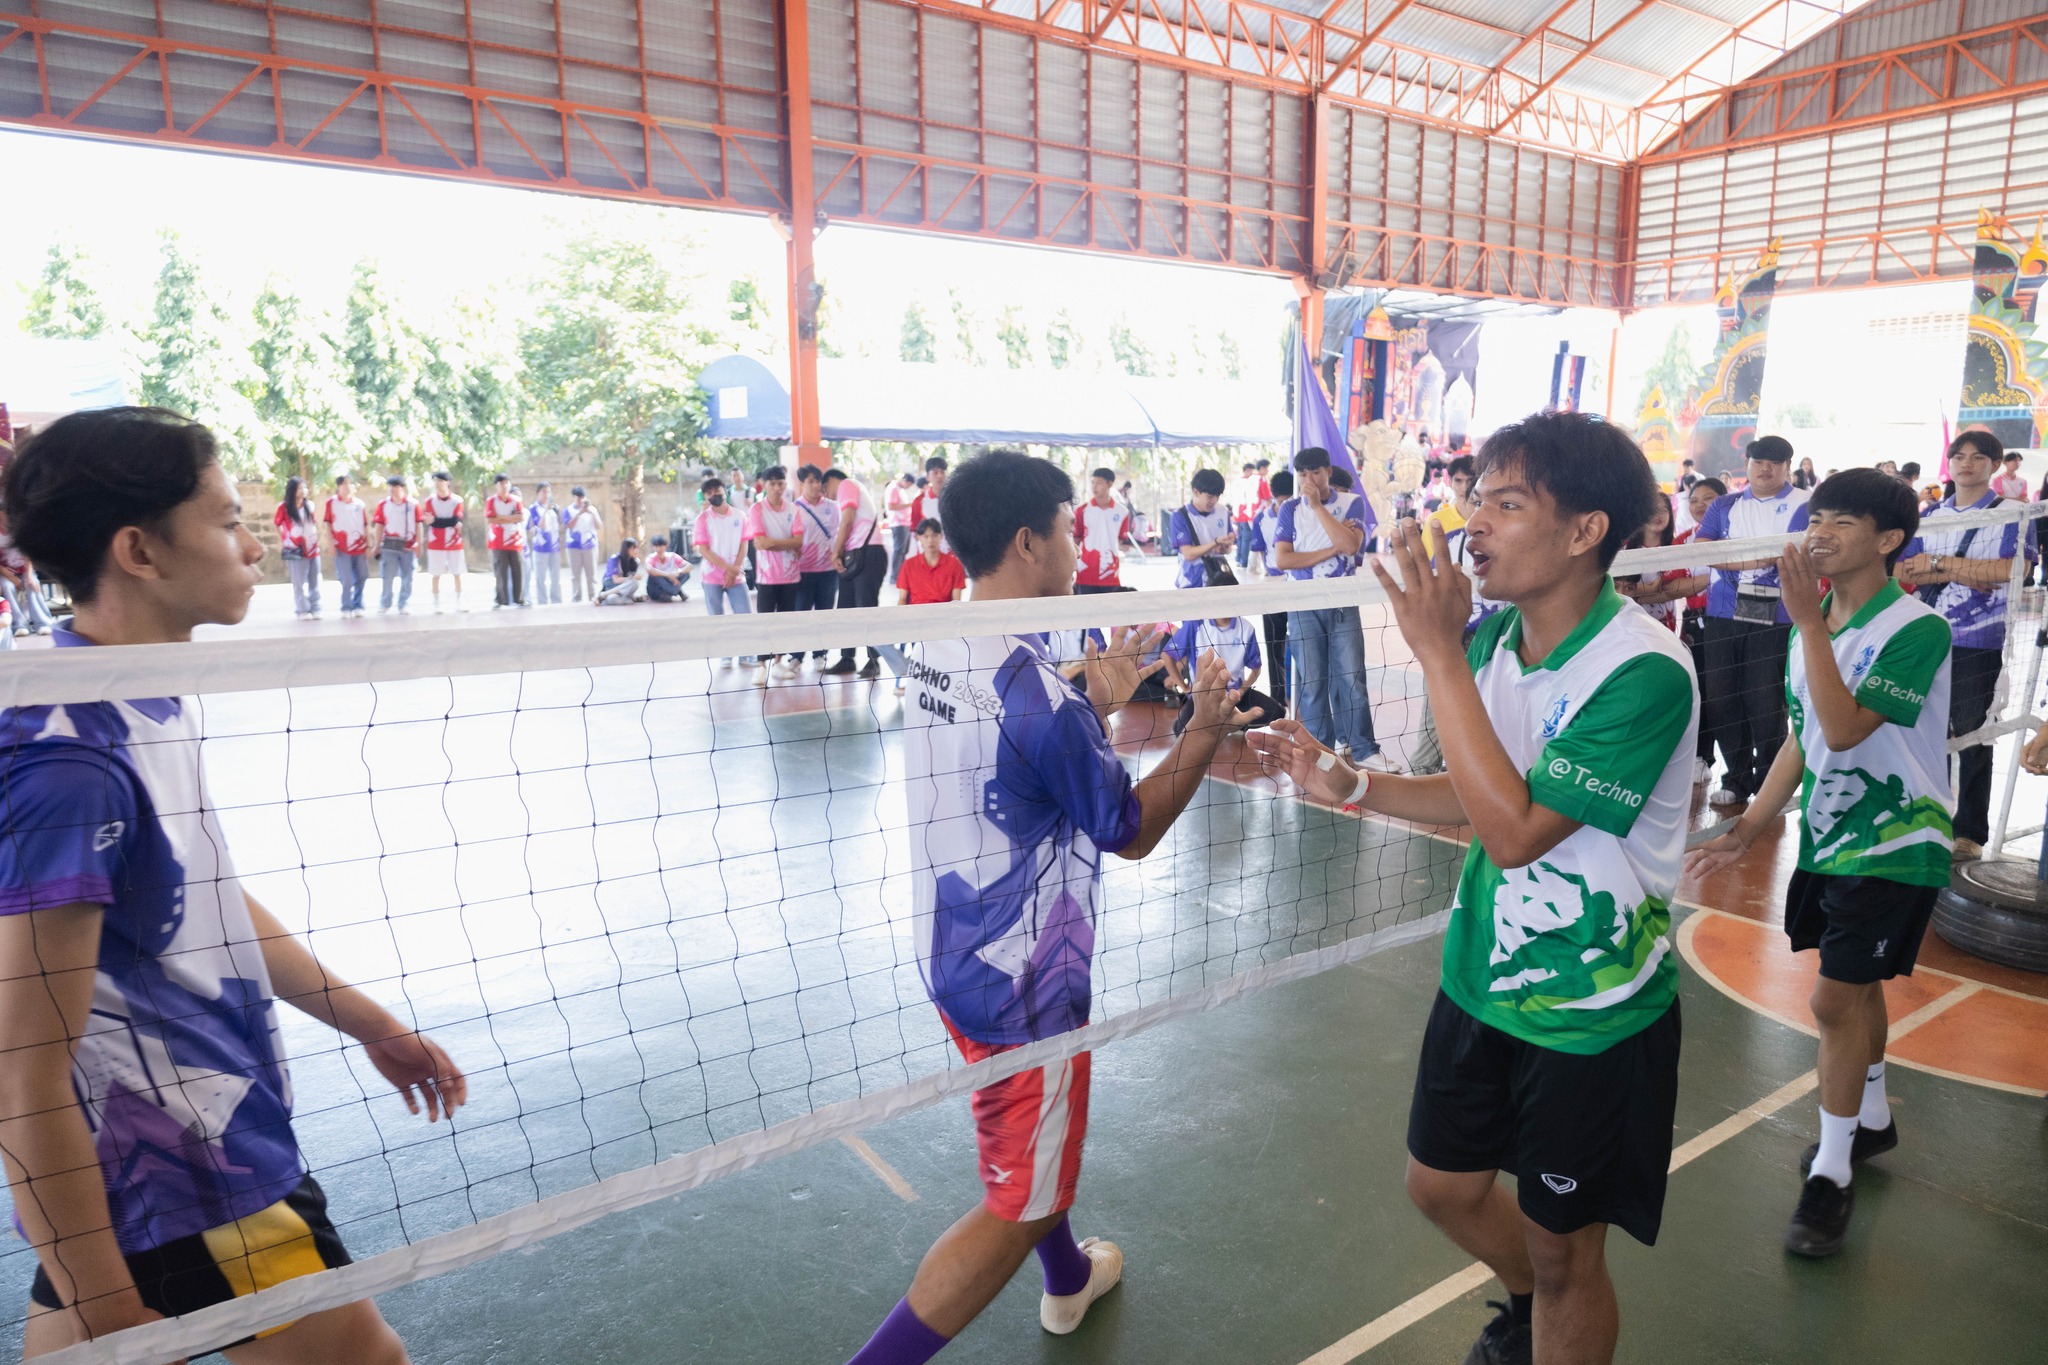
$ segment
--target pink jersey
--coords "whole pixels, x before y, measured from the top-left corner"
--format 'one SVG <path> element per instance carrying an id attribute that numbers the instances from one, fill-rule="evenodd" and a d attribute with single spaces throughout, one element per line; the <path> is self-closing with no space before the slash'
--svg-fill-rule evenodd
<path id="1" fill-rule="evenodd" d="M 805 537 L 806 529 L 792 499 L 785 499 L 779 511 L 764 498 L 751 506 L 746 514 L 745 535 L 747 539 Z M 756 578 L 759 583 L 774 585 L 792 584 L 800 581 L 799 551 L 771 550 L 756 546 Z"/>
<path id="2" fill-rule="evenodd" d="M 706 508 L 696 519 L 691 541 L 701 550 L 713 552 L 723 559 L 743 568 L 744 542 L 748 534 L 747 528 L 748 516 L 729 507 L 721 509 Z M 738 574 L 729 577 L 706 556 L 702 581 L 708 586 L 725 586 L 743 581 Z"/>
<path id="3" fill-rule="evenodd" d="M 842 523 L 852 523 L 845 541 L 846 552 L 851 552 L 876 541 L 878 519 L 873 496 L 855 479 L 849 476 L 840 481 L 836 497 Z"/>
<path id="4" fill-rule="evenodd" d="M 363 555 L 367 548 L 367 507 L 356 498 L 342 499 L 336 495 L 326 499 L 321 520 L 327 524 L 333 537 L 337 553 L 353 556 Z"/>
<path id="5" fill-rule="evenodd" d="M 464 506 L 461 498 L 452 496 L 444 498 L 431 495 L 421 501 L 421 517 L 425 524 L 426 548 L 430 550 L 460 550 L 464 547 L 461 520 L 464 514 Z"/>
<path id="6" fill-rule="evenodd" d="M 494 551 L 518 552 L 525 547 L 525 506 L 518 497 L 492 495 L 485 500 L 485 518 L 508 516 L 516 519 L 508 525 L 493 521 L 488 524 L 488 548 Z"/>
<path id="7" fill-rule="evenodd" d="M 821 498 L 815 504 L 798 497 L 793 503 L 803 527 L 804 542 L 799 557 L 800 573 L 830 572 L 836 568 L 832 555 L 832 547 L 840 524 L 840 510 L 837 503 Z"/>

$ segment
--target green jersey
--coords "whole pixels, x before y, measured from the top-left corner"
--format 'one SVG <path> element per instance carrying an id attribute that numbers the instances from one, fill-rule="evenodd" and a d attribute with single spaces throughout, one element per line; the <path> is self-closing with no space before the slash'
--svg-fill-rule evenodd
<path id="1" fill-rule="evenodd" d="M 1831 637 L 1831 648 L 1842 679 L 1859 705 L 1886 718 L 1868 738 L 1843 753 L 1830 750 L 1814 712 L 1799 631 L 1793 630 L 1787 683 L 1792 729 L 1804 753 L 1799 869 L 1828 875 L 1873 877 L 1920 886 L 1946 887 L 1950 883 L 1953 803 L 1947 747 L 1951 682 L 1951 629 L 1944 616 L 1890 582 Z"/>
<path id="2" fill-rule="evenodd" d="M 1596 1054 L 1657 1021 L 1676 998 L 1677 972 L 1669 941 L 1669 909 L 1685 847 L 1698 719 L 1698 690 L 1690 655 L 1674 633 L 1607 586 L 1580 624 L 1540 663 L 1525 667 L 1517 656 L 1523 620 L 1513 607 L 1483 621 L 1472 641 L 1468 658 L 1493 728 L 1538 803 L 1582 823 L 1580 828 L 1530 865 L 1504 870 L 1476 839 L 1467 850 L 1445 946 L 1442 981 L 1446 995 L 1479 1020 L 1537 1045 L 1569 1053 Z"/>

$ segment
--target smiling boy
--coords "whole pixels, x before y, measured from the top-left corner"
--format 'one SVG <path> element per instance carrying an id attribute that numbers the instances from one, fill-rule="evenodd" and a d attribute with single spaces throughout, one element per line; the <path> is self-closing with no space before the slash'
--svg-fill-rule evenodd
<path id="1" fill-rule="evenodd" d="M 1810 1003 L 1819 1031 L 1820 1142 L 1808 1151 L 1801 1196 L 1784 1239 L 1788 1252 L 1820 1258 L 1841 1250 L 1853 1210 L 1852 1164 L 1889 1150 L 1899 1141 L 1883 1084 L 1888 1023 L 1882 981 L 1911 972 L 1939 890 L 1949 884 L 1952 805 L 1947 756 L 1951 630 L 1942 614 L 1900 589 L 1888 575 L 1920 522 L 1913 488 L 1879 471 L 1863 469 L 1834 474 L 1814 490 L 1804 548 L 1789 544 L 1778 562 L 1782 599 L 1794 630 L 1786 687 L 1793 726 L 1754 802 L 1732 831 L 1692 852 L 1687 875 L 1703 877 L 1738 860 L 1798 793 L 1802 818 L 1798 867 L 1787 890 L 1785 925 L 1794 950 L 1819 950 L 1819 976 Z"/>

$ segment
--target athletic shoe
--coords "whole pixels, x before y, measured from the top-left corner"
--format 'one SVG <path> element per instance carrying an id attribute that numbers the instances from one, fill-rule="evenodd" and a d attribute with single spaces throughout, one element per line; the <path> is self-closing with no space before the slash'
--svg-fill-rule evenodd
<path id="1" fill-rule="evenodd" d="M 1872 1129 L 1859 1126 L 1852 1141 L 1851 1163 L 1860 1163 L 1894 1149 L 1898 1144 L 1896 1118 L 1884 1129 Z M 1802 1179 L 1806 1178 L 1820 1149 L 1817 1142 L 1808 1147 L 1802 1155 L 1800 1165 Z"/>
<path id="2" fill-rule="evenodd" d="M 1982 860 L 1984 853 L 1984 846 L 1976 840 L 1958 837 L 1954 840 L 1952 852 L 1952 862 L 1957 863 Z"/>
<path id="3" fill-rule="evenodd" d="M 777 665 L 776 677 L 786 680 L 798 680 L 801 675 L 801 665 L 785 661 Z"/>
<path id="4" fill-rule="evenodd" d="M 858 677 L 867 680 L 879 679 L 881 670 L 880 660 L 871 658 L 859 671 Z"/>
<path id="5" fill-rule="evenodd" d="M 1495 1318 L 1484 1328 L 1464 1359 L 1464 1365 L 1526 1365 L 1533 1360 L 1532 1324 L 1517 1321 L 1509 1303 L 1489 1300 L 1486 1305 L 1497 1310 Z"/>
<path id="6" fill-rule="evenodd" d="M 734 660 L 730 657 L 723 657 L 718 660 L 716 665 L 719 670 L 727 670 L 733 667 Z"/>
<path id="7" fill-rule="evenodd" d="M 828 666 L 819 669 L 820 675 L 839 676 L 852 676 L 856 670 L 855 665 L 851 659 L 843 657 Z"/>
<path id="8" fill-rule="evenodd" d="M 1712 775 L 1712 765 L 1708 760 L 1696 758 L 1693 770 L 1693 776 L 1692 780 L 1694 785 L 1701 785 L 1709 781 Z"/>
<path id="9" fill-rule="evenodd" d="M 1073 1332 L 1081 1323 L 1089 1306 L 1120 1282 L 1124 1256 L 1115 1244 L 1091 1236 L 1078 1244 L 1091 1261 L 1091 1273 L 1087 1286 L 1074 1294 L 1059 1296 L 1043 1294 L 1041 1304 L 1041 1325 L 1047 1332 L 1063 1335 Z"/>
<path id="10" fill-rule="evenodd" d="M 1745 804 L 1751 799 L 1749 796 L 1725 787 L 1713 789 L 1708 798 L 1711 806 L 1724 807 Z"/>
<path id="11" fill-rule="evenodd" d="M 1396 775 L 1402 772 L 1401 766 L 1386 756 L 1384 751 L 1377 751 L 1361 761 L 1359 766 L 1370 772 L 1392 775 Z"/>
<path id="12" fill-rule="evenodd" d="M 1811 1176 L 1805 1181 L 1799 1202 L 1785 1234 L 1784 1246 L 1789 1253 L 1818 1260 L 1835 1254 L 1843 1247 L 1854 1206 L 1853 1189 L 1839 1186 L 1825 1176 Z"/>
<path id="13" fill-rule="evenodd" d="M 755 667 L 751 680 L 752 686 L 766 688 L 769 681 L 769 671 L 766 665 L 762 664 Z"/>

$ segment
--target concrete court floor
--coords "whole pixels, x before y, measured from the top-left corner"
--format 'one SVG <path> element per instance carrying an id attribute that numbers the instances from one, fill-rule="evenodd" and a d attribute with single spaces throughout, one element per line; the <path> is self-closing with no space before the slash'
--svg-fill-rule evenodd
<path id="1" fill-rule="evenodd" d="M 1036 1274 L 1029 1266 L 941 1360 L 1125 1365 L 1191 1361 L 1296 1365 L 1470 1263 L 1414 1213 L 1401 1192 L 1402 1141 L 1413 1058 L 1434 985 L 1440 940 L 1429 940 L 1144 1035 L 1099 1053 L 1077 1233 L 1113 1236 L 1128 1254 L 1126 1282 L 1067 1340 L 1045 1336 L 1035 1324 Z M 1859 1209 L 1848 1250 L 1822 1265 L 1787 1258 L 1777 1241 L 1796 1194 L 1796 1158 L 1815 1128 L 1810 1094 L 1722 1143 L 1673 1176 L 1660 1246 L 1646 1250 L 1616 1232 L 1609 1243 L 1624 1312 L 1622 1362 L 2009 1362 L 2048 1358 L 2048 1133 L 2041 1101 L 1894 1067 L 1891 1080 L 1905 1143 L 1859 1177 Z M 964 1098 L 871 1130 L 865 1139 L 916 1195 L 906 1202 L 846 1146 L 828 1146 L 384 1298 L 384 1308 L 422 1362 L 838 1362 L 852 1352 L 901 1293 L 930 1240 L 979 1196 Z M 1690 1138 L 1801 1076 L 1813 1063 L 1812 1041 L 1722 996 L 1685 971 L 1685 1039 L 1677 1138 Z M 1375 1362 L 1457 1362 L 1484 1320 L 1492 1281 L 1400 1332 L 1363 1358 Z"/>

